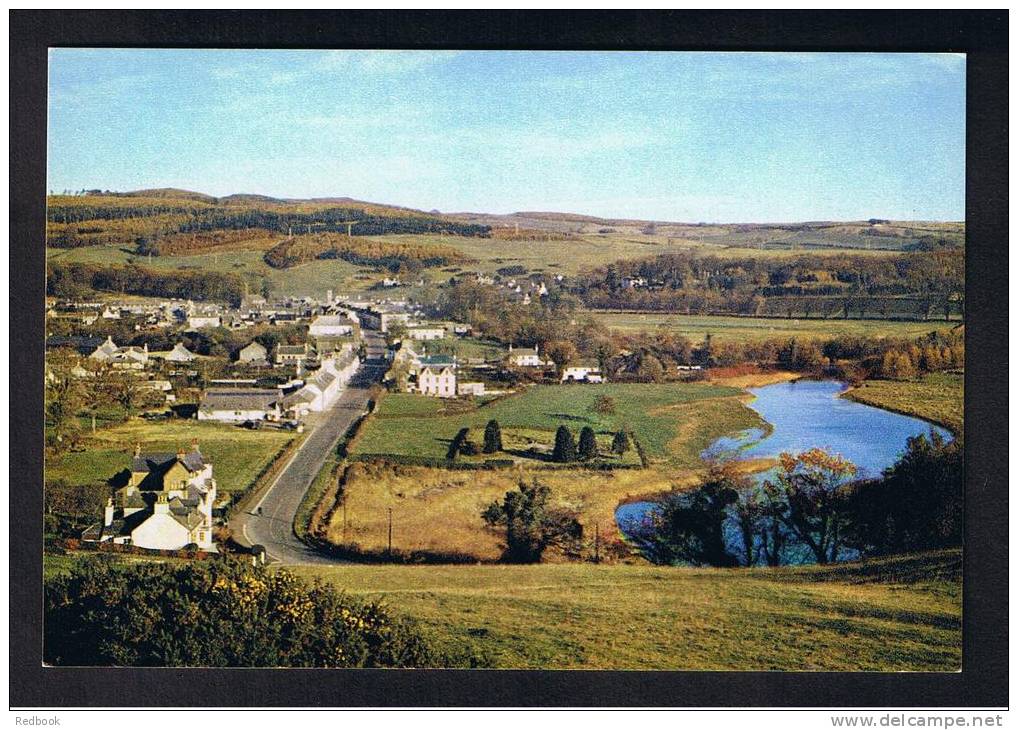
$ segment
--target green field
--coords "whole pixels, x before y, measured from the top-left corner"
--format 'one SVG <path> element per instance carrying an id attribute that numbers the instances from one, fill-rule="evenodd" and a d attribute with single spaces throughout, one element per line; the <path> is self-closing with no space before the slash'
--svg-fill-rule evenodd
<path id="1" fill-rule="evenodd" d="M 504 432 L 539 432 L 549 444 L 557 426 L 566 425 L 576 433 L 585 425 L 606 436 L 622 427 L 632 429 L 649 455 L 657 459 L 685 462 L 696 460 L 699 452 L 718 436 L 760 424 L 758 417 L 742 404 L 743 390 L 718 385 L 670 383 L 656 384 L 541 385 L 530 387 L 520 393 L 476 407 L 411 394 L 391 394 L 383 398 L 376 413 L 366 422 L 352 449 L 353 453 L 400 454 L 444 459 L 449 442 L 461 427 L 477 429 L 475 436 L 479 438 L 488 419 L 498 420 Z M 599 415 L 590 409 L 595 400 L 600 395 L 611 396 L 617 405 L 613 415 Z"/>
<path id="2" fill-rule="evenodd" d="M 917 381 L 868 380 L 845 395 L 850 398 L 871 405 L 915 416 L 943 425 L 957 434 L 962 434 L 964 426 L 964 376 L 959 374 L 934 373 L 928 375 Z"/>
<path id="3" fill-rule="evenodd" d="M 499 668 L 668 669 L 709 670 L 958 671 L 962 660 L 960 551 L 948 551 L 910 558 L 899 558 L 833 567 L 733 570 L 689 569 L 630 565 L 444 566 L 348 566 L 296 568 L 298 574 L 328 581 L 352 594 L 382 600 L 393 609 L 422 620 L 438 644 L 460 654 L 466 651 Z"/>
<path id="4" fill-rule="evenodd" d="M 958 323 L 844 319 L 797 319 L 688 315 L 665 313 L 629 313 L 589 311 L 585 313 L 612 329 L 624 332 L 652 332 L 662 329 L 685 336 L 695 342 L 702 341 L 707 334 L 720 341 L 730 340 L 740 342 L 756 341 L 771 338 L 827 339 L 842 335 L 870 337 L 890 337 L 913 338 L 935 331 L 944 331 Z"/>
<path id="5" fill-rule="evenodd" d="M 189 450 L 192 439 L 198 439 L 200 451 L 213 465 L 213 472 L 220 493 L 240 491 L 249 487 L 261 472 L 293 437 L 293 433 L 268 429 L 255 431 L 232 426 L 180 420 L 149 423 L 140 419 L 133 419 L 125 423 L 99 431 L 86 439 L 83 451 L 47 455 L 45 470 L 46 481 L 62 480 L 72 485 L 105 481 L 129 466 L 135 444 L 140 442 L 143 451 L 173 452 L 182 447 Z"/>

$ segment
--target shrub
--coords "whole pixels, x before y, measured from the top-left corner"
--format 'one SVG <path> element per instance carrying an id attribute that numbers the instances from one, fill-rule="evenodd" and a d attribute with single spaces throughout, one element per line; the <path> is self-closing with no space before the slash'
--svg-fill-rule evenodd
<path id="1" fill-rule="evenodd" d="M 89 560 L 67 574 L 45 582 L 44 659 L 50 664 L 101 666 L 409 667 L 438 666 L 444 661 L 426 644 L 415 624 L 392 617 L 377 604 L 357 603 L 325 584 L 307 584 L 286 571 L 271 572 L 236 561 L 217 560 L 180 566 L 154 563 L 130 567 L 114 567 L 104 560 Z"/>
<path id="2" fill-rule="evenodd" d="M 620 430 L 614 434 L 612 445 L 612 452 L 620 456 L 621 456 L 627 452 L 629 448 L 629 440 L 625 430 Z"/>
<path id="3" fill-rule="evenodd" d="M 517 490 L 506 493 L 502 501 L 491 503 L 482 514 L 482 518 L 491 527 L 504 527 L 506 532 L 506 547 L 502 558 L 507 562 L 522 563 L 539 562 L 546 549 L 552 546 L 562 547 L 568 554 L 577 552 L 583 532 L 574 512 L 561 508 L 554 508 L 549 505 L 551 490 L 546 486 L 535 481 L 530 485 L 520 481 Z"/>

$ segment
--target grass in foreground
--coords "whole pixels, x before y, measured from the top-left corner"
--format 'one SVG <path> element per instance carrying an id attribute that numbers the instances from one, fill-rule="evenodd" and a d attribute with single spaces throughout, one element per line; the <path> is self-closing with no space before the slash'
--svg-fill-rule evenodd
<path id="1" fill-rule="evenodd" d="M 266 429 L 254 431 L 232 426 L 180 420 L 149 422 L 137 418 L 88 436 L 82 452 L 66 452 L 53 456 L 47 455 L 45 474 L 47 480 L 63 480 L 69 484 L 86 484 L 106 480 L 128 467 L 136 443 L 140 443 L 143 451 L 157 451 L 174 452 L 181 447 L 189 450 L 192 439 L 198 439 L 200 451 L 213 465 L 213 471 L 220 493 L 247 489 L 263 469 L 293 437 L 293 433 Z"/>
<path id="2" fill-rule="evenodd" d="M 695 342 L 701 341 L 708 334 L 720 341 L 748 342 L 776 338 L 824 339 L 844 335 L 871 337 L 892 337 L 913 338 L 935 331 L 945 331 L 958 323 L 894 321 L 887 320 L 799 319 L 687 315 L 666 313 L 623 313 L 590 311 L 590 316 L 610 328 L 626 332 L 652 332 L 662 329 L 684 336 Z"/>
<path id="3" fill-rule="evenodd" d="M 421 620 L 441 646 L 478 655 L 500 668 L 591 669 L 957 671 L 961 663 L 961 551 L 941 552 L 831 567 L 735 570 L 688 569 L 629 565 L 443 566 L 339 566 L 294 568 L 298 574 L 322 579 L 358 596 L 385 601 L 392 609 Z"/>
<path id="4" fill-rule="evenodd" d="M 847 397 L 863 403 L 914 416 L 943 425 L 956 434 L 962 434 L 964 426 L 964 376 L 957 374 L 935 373 L 916 381 L 869 380 L 847 393 Z"/>

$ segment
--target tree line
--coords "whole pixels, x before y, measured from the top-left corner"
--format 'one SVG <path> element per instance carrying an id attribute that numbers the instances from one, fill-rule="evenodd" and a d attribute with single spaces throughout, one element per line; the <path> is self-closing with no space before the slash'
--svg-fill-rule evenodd
<path id="1" fill-rule="evenodd" d="M 822 256 L 805 254 L 792 257 L 724 257 L 691 253 L 671 253 L 638 260 L 621 260 L 579 276 L 570 289 L 590 308 L 701 313 L 727 313 L 749 315 L 775 314 L 783 309 L 805 317 L 862 316 L 928 316 L 937 311 L 948 313 L 964 310 L 964 252 L 961 248 L 876 257 L 848 254 Z M 904 313 L 896 299 L 906 298 L 912 311 Z M 774 299 L 782 299 L 779 309 L 767 303 Z"/>
<path id="2" fill-rule="evenodd" d="M 958 546 L 962 536 L 962 445 L 933 433 L 909 438 L 904 454 L 877 479 L 856 479 L 856 467 L 841 457 L 816 448 L 796 455 L 782 454 L 776 474 L 757 484 L 738 472 L 732 462 L 713 464 L 697 488 L 670 496 L 642 524 L 628 527 L 640 552 L 654 563 L 723 567 L 774 566 L 812 562 L 824 564 L 850 558 L 861 558 Z"/>
<path id="3" fill-rule="evenodd" d="M 264 259 L 273 268 L 287 268 L 317 259 L 338 258 L 359 265 L 383 266 L 394 272 L 410 264 L 417 268 L 464 262 L 470 260 L 451 246 L 426 243 L 393 243 L 375 240 L 352 240 L 344 234 L 322 233 L 283 240 L 266 252 Z"/>
<path id="4" fill-rule="evenodd" d="M 57 263 L 49 265 L 47 273 L 47 293 L 51 296 L 71 299 L 87 297 L 95 291 L 102 291 L 143 296 L 186 299 L 201 301 L 225 301 L 237 307 L 244 296 L 244 278 L 233 273 L 202 270 L 187 270 L 163 271 L 137 265 L 111 266 L 76 262 L 67 264 Z"/>

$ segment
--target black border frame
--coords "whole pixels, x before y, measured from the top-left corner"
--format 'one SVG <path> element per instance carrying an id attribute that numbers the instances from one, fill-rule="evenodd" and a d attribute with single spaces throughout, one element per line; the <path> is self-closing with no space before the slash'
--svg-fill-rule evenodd
<path id="1" fill-rule="evenodd" d="M 799 707 L 850 706 L 1007 706 L 1008 697 L 1008 556 L 1007 431 L 1007 50 L 1007 11 L 355 11 L 10 11 L 10 263 L 11 429 L 10 452 L 10 704 L 17 707 L 163 707 L 554 706 L 766 706 Z M 45 262 L 39 244 L 45 221 L 48 46 L 276 48 L 378 48 L 877 51 L 950 51 L 967 53 L 967 254 L 966 485 L 963 621 L 963 671 L 952 674 L 436 670 L 82 669 L 41 667 L 41 539 L 43 316 Z"/>

